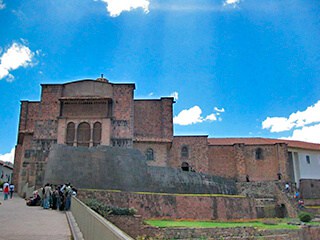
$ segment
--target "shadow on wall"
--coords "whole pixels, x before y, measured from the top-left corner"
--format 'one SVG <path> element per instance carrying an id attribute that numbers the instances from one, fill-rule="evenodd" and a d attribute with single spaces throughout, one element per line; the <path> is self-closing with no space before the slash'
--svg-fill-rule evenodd
<path id="1" fill-rule="evenodd" d="M 78 188 L 103 189 L 112 189 L 126 191 L 144 191 L 153 192 L 186 193 L 212 193 L 235 194 L 237 193 L 235 182 L 232 180 L 228 180 L 220 177 L 212 176 L 200 173 L 182 171 L 181 169 L 177 169 L 166 167 L 161 167 L 147 166 L 145 158 L 139 150 L 133 149 L 104 146 L 99 146 L 91 148 L 83 147 L 74 147 L 58 144 L 53 146 L 50 152 L 45 172 L 44 182 L 49 182 L 55 184 L 60 184 L 66 182 L 70 182 Z"/>

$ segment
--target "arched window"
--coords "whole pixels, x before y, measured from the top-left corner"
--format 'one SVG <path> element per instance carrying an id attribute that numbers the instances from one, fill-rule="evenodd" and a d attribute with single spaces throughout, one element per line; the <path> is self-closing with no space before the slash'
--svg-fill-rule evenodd
<path id="1" fill-rule="evenodd" d="M 93 146 L 95 146 L 100 145 L 101 139 L 101 123 L 99 122 L 95 122 L 93 126 Z"/>
<path id="2" fill-rule="evenodd" d="M 70 146 L 73 146 L 75 138 L 75 124 L 73 122 L 69 122 L 67 125 L 66 140 L 66 144 Z"/>
<path id="3" fill-rule="evenodd" d="M 181 157 L 186 158 L 190 157 L 189 156 L 189 151 L 187 146 L 183 146 L 181 149 Z"/>
<path id="4" fill-rule="evenodd" d="M 255 154 L 256 161 L 257 160 L 262 160 L 263 158 L 263 150 L 261 148 L 257 148 Z"/>
<path id="5" fill-rule="evenodd" d="M 77 146 L 84 146 L 89 147 L 90 143 L 90 127 L 89 123 L 85 122 L 83 122 L 78 125 L 77 134 Z"/>
<path id="6" fill-rule="evenodd" d="M 145 153 L 146 157 L 147 162 L 148 161 L 150 161 L 154 160 L 154 152 L 152 148 L 148 148 Z"/>

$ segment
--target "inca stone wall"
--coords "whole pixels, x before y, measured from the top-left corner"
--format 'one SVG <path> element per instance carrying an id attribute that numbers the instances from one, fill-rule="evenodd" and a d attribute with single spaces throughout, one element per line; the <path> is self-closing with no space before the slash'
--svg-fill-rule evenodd
<path id="1" fill-rule="evenodd" d="M 80 189 L 77 196 L 81 200 L 94 198 L 108 205 L 126 208 L 135 208 L 138 214 L 145 218 L 159 218 L 182 219 L 193 219 L 206 220 L 217 219 L 221 220 L 236 219 L 247 219 L 256 218 L 255 204 L 253 199 L 236 196 L 204 196 L 193 194 L 191 195 L 175 194 L 137 193 L 133 192 L 118 192 L 104 191 L 86 190 Z"/>
<path id="2" fill-rule="evenodd" d="M 55 184 L 70 182 L 75 186 L 79 188 L 104 189 L 112 189 L 126 191 L 170 192 L 173 193 L 217 193 L 234 194 L 237 192 L 235 182 L 221 178 L 198 173 L 189 172 L 185 172 L 179 169 L 175 169 L 167 167 L 161 167 L 147 166 L 144 156 L 137 149 L 127 149 L 103 146 L 99 146 L 95 148 L 73 147 L 62 145 L 54 145 L 50 152 L 45 175 L 44 182 L 49 182 Z"/>

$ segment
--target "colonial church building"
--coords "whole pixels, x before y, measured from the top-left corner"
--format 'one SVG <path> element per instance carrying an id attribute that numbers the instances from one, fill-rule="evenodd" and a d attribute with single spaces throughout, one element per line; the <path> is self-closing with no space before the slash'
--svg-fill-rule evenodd
<path id="1" fill-rule="evenodd" d="M 63 84 L 41 84 L 41 101 L 21 101 L 20 119 L 14 164 L 14 181 L 20 193 L 25 188 L 36 188 L 43 185 L 45 171 L 51 147 L 56 144 L 62 144 L 77 147 L 95 148 L 100 145 L 124 148 L 134 148 L 140 150 L 149 166 L 168 167 L 205 173 L 241 181 L 270 181 L 279 179 L 299 183 L 300 179 L 320 179 L 320 144 L 273 139 L 253 138 L 208 138 L 208 136 L 174 136 L 173 129 L 173 109 L 174 99 L 170 97 L 165 97 L 158 99 L 134 99 L 135 84 L 129 83 L 112 83 L 103 77 L 95 80 L 83 80 L 70 82 Z M 312 185 L 320 188 L 320 184 L 316 181 Z"/>

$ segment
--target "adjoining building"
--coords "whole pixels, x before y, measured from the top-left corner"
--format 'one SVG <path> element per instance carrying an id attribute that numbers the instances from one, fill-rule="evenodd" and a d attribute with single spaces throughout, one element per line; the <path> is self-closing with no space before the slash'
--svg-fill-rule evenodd
<path id="1" fill-rule="evenodd" d="M 5 162 L 0 160 L 0 183 L 8 182 L 11 183 L 12 179 L 13 170 L 13 166 L 12 163 L 8 162 Z"/>
<path id="2" fill-rule="evenodd" d="M 174 136 L 173 129 L 173 109 L 174 99 L 170 97 L 165 97 L 158 99 L 134 99 L 135 84 L 129 83 L 110 83 L 106 78 L 99 78 L 95 80 L 83 80 L 59 84 L 42 84 L 41 101 L 21 101 L 20 118 L 14 165 L 14 181 L 20 194 L 27 188 L 38 188 L 44 184 L 45 168 L 47 164 L 50 150 L 53 145 L 60 144 L 77 147 L 83 147 L 94 148 L 100 145 L 122 148 L 131 148 L 139 150 L 143 154 L 148 165 L 158 167 L 169 167 L 191 171 L 228 178 L 238 181 L 265 181 L 282 180 L 298 183 L 302 179 L 320 179 L 320 144 L 275 139 L 255 138 L 208 138 L 208 136 Z"/>

